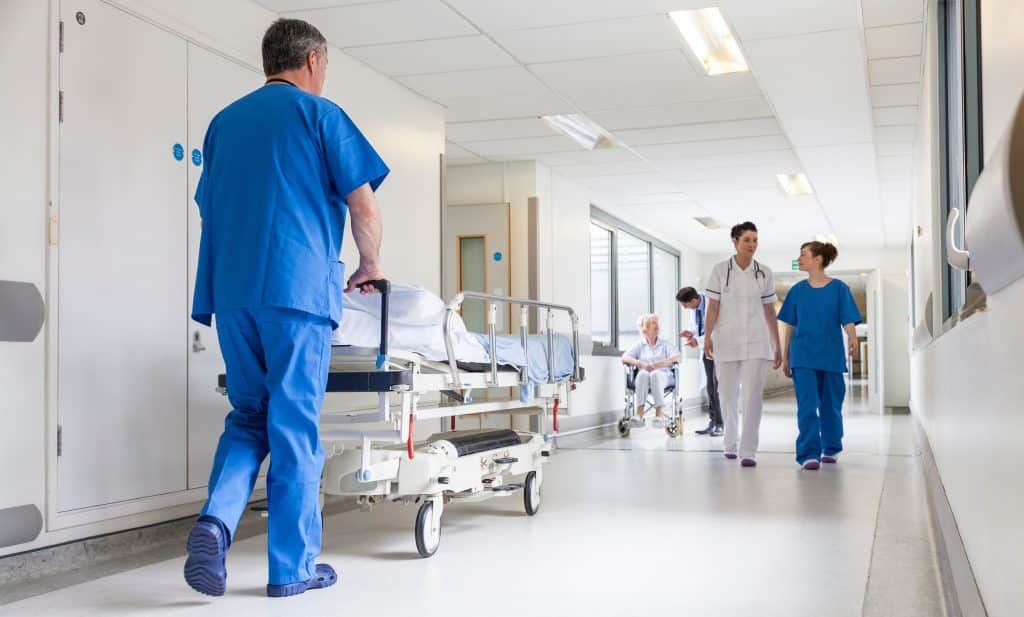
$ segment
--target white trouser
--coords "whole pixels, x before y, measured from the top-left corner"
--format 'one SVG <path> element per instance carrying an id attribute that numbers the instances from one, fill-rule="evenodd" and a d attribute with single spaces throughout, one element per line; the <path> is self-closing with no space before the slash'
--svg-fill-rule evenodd
<path id="1" fill-rule="evenodd" d="M 760 424 L 763 406 L 763 393 L 769 361 L 761 359 L 724 362 L 715 361 L 715 366 L 718 383 L 718 391 L 724 422 L 724 452 L 736 454 L 738 445 L 740 458 L 754 458 L 758 447 Z M 739 428 L 741 408 L 743 424 L 741 438 Z M 742 409 L 740 406 L 742 391 Z"/>
<path id="2" fill-rule="evenodd" d="M 635 381 L 636 405 L 641 406 L 646 405 L 648 393 L 652 396 L 656 407 L 661 407 L 665 405 L 664 394 L 665 388 L 669 383 L 671 376 L 660 370 L 652 372 L 644 370 L 640 370 L 637 375 Z"/>

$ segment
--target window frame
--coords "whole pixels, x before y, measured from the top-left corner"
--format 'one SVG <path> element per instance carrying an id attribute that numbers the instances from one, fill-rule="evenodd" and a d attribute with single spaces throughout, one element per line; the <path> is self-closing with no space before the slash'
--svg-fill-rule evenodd
<path id="1" fill-rule="evenodd" d="M 943 223 L 940 233 L 941 317 L 944 332 L 955 325 L 966 298 L 967 287 L 972 283 L 971 273 L 957 270 L 946 262 L 950 240 L 947 236 L 945 223 L 952 208 L 959 204 L 961 215 L 955 232 L 962 245 L 964 236 L 969 197 L 984 165 L 981 74 L 980 23 L 980 0 L 938 0 L 937 12 L 939 100 L 940 192 L 939 205 Z M 958 124 L 956 133 L 952 131 L 953 123 Z M 951 66 L 951 60 L 955 60 L 957 66 Z"/>
<path id="2" fill-rule="evenodd" d="M 619 346 L 620 341 L 619 322 L 619 293 L 618 248 L 620 234 L 626 233 L 648 244 L 648 312 L 654 312 L 654 248 L 659 249 L 676 258 L 675 286 L 677 291 L 681 284 L 682 268 L 682 256 L 678 249 L 640 229 L 600 209 L 592 204 L 590 212 L 590 223 L 611 232 L 611 242 L 609 260 L 611 287 L 610 310 L 611 332 L 610 345 L 594 342 L 593 355 L 620 356 L 623 352 Z M 682 316 L 677 302 L 676 307 L 676 324 L 681 324 Z"/>

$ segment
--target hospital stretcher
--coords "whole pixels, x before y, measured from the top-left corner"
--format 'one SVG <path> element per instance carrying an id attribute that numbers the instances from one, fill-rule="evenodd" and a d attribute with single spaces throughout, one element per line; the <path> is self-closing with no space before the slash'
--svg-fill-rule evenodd
<path id="1" fill-rule="evenodd" d="M 552 450 L 551 436 L 558 431 L 558 411 L 584 376 L 579 363 L 578 317 L 572 307 L 474 292 L 462 292 L 448 303 L 443 328 L 447 361 L 431 361 L 416 353 L 388 349 L 388 281 L 373 283 L 381 292 L 381 336 L 379 348 L 334 346 L 326 389 L 328 393 L 376 393 L 376 410 L 322 414 L 320 435 L 327 454 L 321 486 L 323 495 L 354 496 L 364 511 L 386 501 L 420 504 L 414 528 L 417 550 L 422 557 L 432 556 L 439 546 L 443 507 L 456 500 L 473 501 L 522 493 L 525 513 L 535 515 L 539 508 L 544 466 Z M 490 365 L 461 363 L 456 356 L 453 325 L 463 302 L 468 299 L 487 301 Z M 526 364 L 521 366 L 502 365 L 498 360 L 497 305 L 519 305 L 521 313 L 519 338 Z M 479 429 L 455 431 L 455 417 L 496 412 L 536 416 L 536 432 Z M 527 333 L 530 307 L 546 311 L 545 380 L 531 378 L 529 368 L 530 350 L 537 352 L 537 341 Z M 555 358 L 556 336 L 553 331 L 553 310 L 568 313 L 572 328 L 572 364 L 559 371 Z M 432 435 L 427 441 L 414 442 L 413 433 L 415 423 L 433 419 L 450 422 L 450 431 Z M 525 394 L 518 399 L 496 400 L 473 398 L 476 391 L 518 389 Z M 429 394 L 440 395 L 440 403 L 420 406 L 420 398 Z M 222 393 L 226 381 L 220 376 Z"/>

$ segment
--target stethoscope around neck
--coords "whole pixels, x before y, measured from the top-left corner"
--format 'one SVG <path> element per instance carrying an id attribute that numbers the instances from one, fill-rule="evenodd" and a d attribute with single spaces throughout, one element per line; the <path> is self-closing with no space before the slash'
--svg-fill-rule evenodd
<path id="1" fill-rule="evenodd" d="M 756 260 L 752 260 L 752 264 L 754 269 L 755 282 L 759 276 L 767 282 L 767 277 L 763 270 L 761 269 L 759 264 Z M 730 258 L 728 261 L 726 282 L 725 283 L 725 288 L 728 288 L 734 263 L 734 258 Z"/>

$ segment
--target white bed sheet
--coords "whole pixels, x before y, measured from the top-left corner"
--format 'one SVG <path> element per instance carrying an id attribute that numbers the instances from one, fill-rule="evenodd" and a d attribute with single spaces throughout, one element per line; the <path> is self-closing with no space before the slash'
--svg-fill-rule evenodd
<path id="1" fill-rule="evenodd" d="M 446 305 L 439 297 L 420 287 L 392 283 L 389 301 L 389 348 L 415 352 L 432 361 L 447 361 L 443 330 L 443 323 L 446 316 Z M 341 322 L 333 334 L 332 344 L 365 347 L 378 347 L 380 339 L 381 294 L 362 294 L 354 292 L 343 295 L 343 309 Z M 454 326 L 455 353 L 458 360 L 464 362 L 489 363 L 489 355 L 477 339 L 469 334 L 460 316 L 456 314 Z"/>

